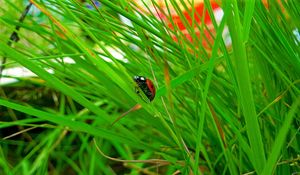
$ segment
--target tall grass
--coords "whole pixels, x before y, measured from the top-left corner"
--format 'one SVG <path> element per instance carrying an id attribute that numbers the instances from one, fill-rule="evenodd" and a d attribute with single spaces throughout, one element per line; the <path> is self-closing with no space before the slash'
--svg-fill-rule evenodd
<path id="1" fill-rule="evenodd" d="M 90 10 L 82 2 L 75 0 L 51 0 L 47 1 L 35 0 L 30 1 L 41 14 L 28 16 L 23 23 L 17 23 L 19 16 L 26 5 L 18 1 L 4 0 L 0 5 L 0 55 L 9 59 L 5 67 L 23 66 L 35 73 L 37 78 L 24 78 L 12 85 L 2 86 L 0 104 L 1 123 L 0 174 L 177 174 L 289 174 L 300 172 L 299 159 L 300 152 L 299 148 L 300 62 L 299 40 L 294 33 L 299 30 L 300 4 L 296 1 L 270 1 L 269 4 L 258 1 L 237 2 L 233 1 L 223 1 L 219 3 L 224 14 L 220 22 L 214 18 L 212 4 L 207 0 L 203 1 L 211 21 L 210 25 L 204 23 L 205 17 L 189 7 L 195 7 L 195 1 L 164 1 L 165 9 L 155 1 L 144 2 L 144 8 L 131 1 L 115 1 L 101 0 L 99 8 L 89 0 Z M 135 92 L 135 84 L 131 78 L 135 75 L 144 75 L 153 81 L 157 91 L 153 102 L 145 103 Z M 130 113 L 112 127 L 109 126 L 115 119 L 136 104 L 142 104 L 142 109 Z M 16 25 L 22 27 L 18 34 L 21 40 L 10 46 L 6 44 Z M 186 29 L 183 33 L 171 15 L 175 12 Z M 223 34 L 228 29 L 232 45 L 226 45 Z M 117 50 L 126 61 L 119 60 L 112 50 Z M 130 24 L 120 21 L 121 15 L 131 22 Z M 185 9 L 189 12 L 190 20 L 184 14 Z M 72 60 L 71 64 L 64 61 L 66 57 Z M 159 18 L 156 14 L 163 11 Z"/>

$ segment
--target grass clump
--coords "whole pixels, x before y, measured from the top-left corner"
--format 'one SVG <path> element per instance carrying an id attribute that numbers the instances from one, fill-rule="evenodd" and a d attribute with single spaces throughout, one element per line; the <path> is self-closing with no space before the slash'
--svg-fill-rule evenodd
<path id="1" fill-rule="evenodd" d="M 2 86 L 0 104 L 1 123 L 0 172 L 6 174 L 176 174 L 289 174 L 300 172 L 299 161 L 300 58 L 299 41 L 299 4 L 295 1 L 274 1 L 266 3 L 252 1 L 240 3 L 229 1 L 216 2 L 204 1 L 204 10 L 201 15 L 196 9 L 196 1 L 164 1 L 162 5 L 155 1 L 137 3 L 130 1 L 115 1 L 101 0 L 100 4 L 89 1 L 85 3 L 75 0 L 42 1 L 31 0 L 32 6 L 38 13 L 30 12 L 23 22 L 18 22 L 19 15 L 24 9 L 24 4 L 19 1 L 4 0 L 0 9 L 0 25 L 4 26 L 0 34 L 0 56 L 7 57 L 6 68 L 24 66 L 38 76 L 34 78 L 20 78 L 18 83 Z M 136 75 L 142 75 L 152 80 L 156 88 L 156 96 L 152 103 L 145 103 L 135 92 L 135 84 L 132 77 Z M 114 120 L 136 104 L 140 104 L 142 109 L 131 112 L 112 127 L 110 125 Z M 10 34 L 15 30 L 15 25 L 22 28 L 17 32 L 20 40 L 7 46 Z M 215 6 L 219 6 L 224 13 L 220 21 L 214 17 Z M 131 23 L 125 23 L 120 19 L 125 19 Z M 223 37 L 227 30 L 227 38 Z M 207 23 L 207 17 L 211 22 Z"/>

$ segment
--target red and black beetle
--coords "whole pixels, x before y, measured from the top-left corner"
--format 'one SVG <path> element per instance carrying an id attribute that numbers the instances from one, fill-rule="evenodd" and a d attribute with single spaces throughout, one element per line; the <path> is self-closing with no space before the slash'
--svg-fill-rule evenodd
<path id="1" fill-rule="evenodd" d="M 136 93 L 140 94 L 139 89 L 141 89 L 142 91 L 150 101 L 150 102 L 154 99 L 156 92 L 153 82 L 149 79 L 143 76 L 134 76 L 134 78 L 133 78 L 139 88 L 136 88 Z"/>
<path id="2" fill-rule="evenodd" d="M 134 76 L 133 78 L 136 83 L 138 87 L 136 87 L 136 93 L 141 96 L 143 97 L 144 96 L 139 93 L 141 93 L 140 90 L 141 90 L 145 97 L 146 96 L 149 100 L 150 102 L 154 99 L 156 91 L 152 81 L 150 79 L 146 78 L 143 76 Z M 136 105 L 126 112 L 124 113 L 115 120 L 112 122 L 111 126 L 112 126 L 118 121 L 129 113 L 140 109 L 143 107 L 139 104 L 136 104 Z M 143 99 L 146 101 L 144 98 Z"/>

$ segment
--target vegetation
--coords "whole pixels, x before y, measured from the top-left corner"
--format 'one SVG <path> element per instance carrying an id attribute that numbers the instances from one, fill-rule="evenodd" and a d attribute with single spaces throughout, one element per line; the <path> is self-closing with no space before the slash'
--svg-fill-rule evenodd
<path id="1" fill-rule="evenodd" d="M 18 21 L 28 2 L 17 0 L 5 0 L 0 3 L 0 58 L 8 57 L 4 68 L 23 66 L 35 73 L 38 77 L 20 78 L 18 82 L 1 86 L 0 111 L 1 121 L 0 174 L 181 174 L 291 174 L 300 172 L 300 134 L 300 59 L 299 34 L 300 4 L 297 0 L 285 1 L 271 0 L 265 3 L 254 1 L 239 2 L 227 0 L 218 3 L 224 14 L 220 21 L 216 20 L 211 1 L 204 0 L 205 8 L 204 14 L 199 14 L 194 8 L 196 2 L 192 0 L 164 1 L 164 7 L 155 0 L 139 4 L 124 0 L 117 1 L 101 0 L 99 5 L 90 1 L 84 3 L 77 0 L 31 0 L 32 6 L 24 21 Z M 152 80 L 156 88 L 156 98 L 148 104 L 135 93 L 135 84 L 132 77 L 136 75 L 142 75 Z M 143 107 L 139 110 L 130 112 L 113 126 L 110 125 L 116 118 L 138 103 Z M 9 44 L 10 36 L 17 26 L 21 26 L 18 32 L 19 41 Z M 173 14 L 179 18 L 185 30 L 180 28 Z M 226 30 L 231 39 L 231 45 L 224 37 Z M 121 15 L 132 23 L 125 23 L 120 19 Z M 203 22 L 209 16 L 211 23 Z"/>

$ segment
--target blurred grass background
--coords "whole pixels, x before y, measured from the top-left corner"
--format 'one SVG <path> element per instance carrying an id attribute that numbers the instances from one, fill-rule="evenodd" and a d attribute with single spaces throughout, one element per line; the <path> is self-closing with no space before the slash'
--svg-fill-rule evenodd
<path id="1" fill-rule="evenodd" d="M 15 83 L 1 85 L 0 112 L 1 145 L 0 150 L 0 174 L 192 174 L 287 174 L 300 173 L 300 137 L 299 133 L 300 77 L 300 50 L 299 46 L 300 6 L 299 1 L 247 1 L 243 2 L 227 1 L 212 2 L 203 0 L 204 8 L 202 15 L 194 8 L 199 1 L 193 0 L 161 1 L 111 1 L 47 0 L 30 0 L 33 5 L 24 22 L 17 22 L 29 1 L 11 0 L 0 1 L 0 53 L 1 59 L 7 56 L 6 69 L 23 66 L 35 73 L 37 77 L 21 78 Z M 147 104 L 136 95 L 134 89 L 135 85 L 132 79 L 133 75 L 144 75 L 153 81 L 157 91 L 154 101 Z M 112 121 L 137 103 L 142 105 L 142 109 L 130 113 L 112 127 L 109 126 Z M 8 46 L 9 38 L 16 26 L 22 27 L 18 33 L 20 40 Z M 221 20 L 215 19 L 214 6 L 219 6 L 223 12 Z"/>

